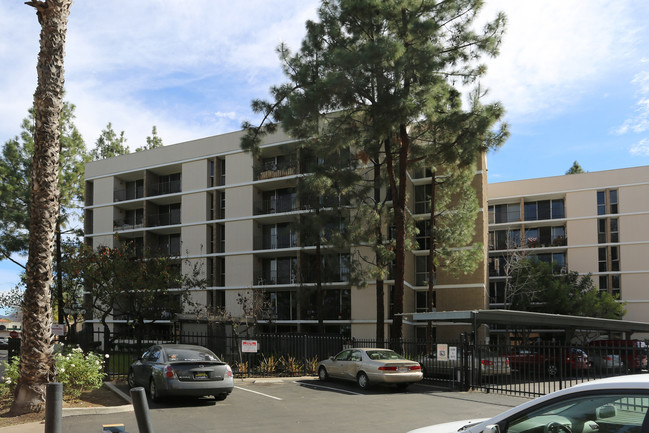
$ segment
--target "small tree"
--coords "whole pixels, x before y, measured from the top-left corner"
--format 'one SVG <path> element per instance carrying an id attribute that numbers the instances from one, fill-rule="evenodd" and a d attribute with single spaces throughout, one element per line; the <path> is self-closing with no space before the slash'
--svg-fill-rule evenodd
<path id="1" fill-rule="evenodd" d="M 95 148 L 91 150 L 90 154 L 93 160 L 99 160 L 121 155 L 125 155 L 129 153 L 129 149 L 126 145 L 126 139 L 124 131 L 120 131 L 119 136 L 114 129 L 111 122 L 108 122 L 106 128 L 102 130 L 100 135 L 95 143 Z"/>
<path id="2" fill-rule="evenodd" d="M 157 127 L 154 125 L 152 128 L 152 135 L 146 137 L 146 145 L 141 147 L 136 148 L 136 152 L 144 151 L 164 146 L 163 145 L 162 138 L 157 135 Z"/>
<path id="3" fill-rule="evenodd" d="M 552 314 L 570 315 L 621 320 L 626 313 L 625 304 L 607 292 L 599 291 L 594 285 L 591 274 L 581 275 L 574 271 L 556 274 L 555 265 L 532 258 L 524 259 L 513 275 L 512 287 L 517 288 L 516 296 L 512 301 L 512 309 L 527 311 L 533 311 Z M 566 341 L 570 341 L 575 332 L 566 332 Z"/>
<path id="4" fill-rule="evenodd" d="M 67 249 L 66 269 L 73 279 L 83 284 L 91 299 L 91 306 L 93 313 L 98 315 L 107 336 L 108 320 L 111 316 L 119 316 L 134 330 L 139 344 L 142 339 L 146 325 L 161 319 L 170 319 L 174 314 L 182 312 L 188 301 L 190 289 L 204 289 L 206 282 L 202 277 L 200 267 L 183 260 L 191 270 L 183 273 L 181 269 L 183 261 L 165 256 L 155 256 L 150 252 L 146 256 L 138 250 L 133 242 L 126 242 L 115 248 L 102 247 L 95 249 L 83 243 Z"/>
<path id="5" fill-rule="evenodd" d="M 571 167 L 565 174 L 568 175 L 573 174 L 577 174 L 584 173 L 584 171 L 580 165 L 577 161 L 574 161 L 573 165 Z"/>

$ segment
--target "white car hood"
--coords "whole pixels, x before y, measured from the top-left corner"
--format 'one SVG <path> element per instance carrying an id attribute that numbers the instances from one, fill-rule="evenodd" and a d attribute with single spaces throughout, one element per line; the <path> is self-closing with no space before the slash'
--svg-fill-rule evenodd
<path id="1" fill-rule="evenodd" d="M 459 431 L 468 431 L 468 428 L 474 426 L 483 422 L 488 419 L 474 419 L 472 420 L 456 421 L 428 426 L 413 430 L 407 433 L 456 433 Z"/>

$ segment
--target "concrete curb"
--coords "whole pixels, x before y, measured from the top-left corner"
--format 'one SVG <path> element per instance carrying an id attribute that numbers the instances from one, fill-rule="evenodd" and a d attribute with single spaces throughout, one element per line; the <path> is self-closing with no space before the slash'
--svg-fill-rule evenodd
<path id="1" fill-rule="evenodd" d="M 235 379 L 235 385 L 237 382 L 250 383 L 260 383 L 258 384 L 267 383 L 280 383 L 288 381 L 311 380 L 316 380 L 318 376 L 297 376 L 295 377 L 261 377 L 239 378 Z"/>
<path id="2" fill-rule="evenodd" d="M 115 382 L 105 382 L 104 384 L 112 391 L 124 400 L 127 404 L 119 406 L 105 406 L 82 408 L 62 408 L 62 417 L 84 415 L 108 414 L 134 411 L 130 397 L 124 393 L 115 386 Z"/>

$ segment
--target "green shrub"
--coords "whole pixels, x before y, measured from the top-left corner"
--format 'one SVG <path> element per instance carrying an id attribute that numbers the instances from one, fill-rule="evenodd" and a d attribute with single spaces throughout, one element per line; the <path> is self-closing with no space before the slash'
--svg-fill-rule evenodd
<path id="1" fill-rule="evenodd" d="M 4 361 L 5 367 L 4 377 L 0 381 L 0 399 L 6 399 L 12 397 L 18 380 L 19 374 L 19 356 L 14 356 L 10 362 Z"/>
<path id="2" fill-rule="evenodd" d="M 104 372 L 104 358 L 102 355 L 93 353 L 84 354 L 81 348 L 77 347 L 63 353 L 56 353 L 54 357 L 56 365 L 57 381 L 63 384 L 63 394 L 70 398 L 76 399 L 84 392 L 100 388 L 106 375 Z M 16 356 L 9 362 L 4 361 L 5 367 L 4 377 L 0 380 L 0 398 L 4 399 L 9 398 L 13 395 L 19 376 L 19 365 L 20 359 Z"/>
<path id="3" fill-rule="evenodd" d="M 100 388 L 106 375 L 104 371 L 105 356 L 91 352 L 84 354 L 81 348 L 77 347 L 64 354 L 55 354 L 57 378 L 58 381 L 63 384 L 63 390 L 64 394 L 73 398 L 78 398 L 83 392 Z"/>

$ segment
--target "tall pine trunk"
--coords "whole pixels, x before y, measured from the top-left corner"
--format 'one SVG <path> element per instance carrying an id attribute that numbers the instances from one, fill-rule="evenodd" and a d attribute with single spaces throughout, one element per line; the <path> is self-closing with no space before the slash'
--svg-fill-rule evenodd
<path id="1" fill-rule="evenodd" d="M 64 52 L 68 18 L 72 0 L 48 0 L 44 1 L 32 1 L 25 3 L 35 8 L 41 25 L 40 48 L 37 67 L 38 83 L 34 97 L 35 123 L 33 165 L 31 184 L 32 200 L 30 210 L 29 250 L 26 271 L 26 287 L 23 304 L 23 327 L 20 362 L 20 375 L 15 392 L 15 398 L 10 411 L 12 415 L 40 411 L 44 409 L 46 384 L 54 379 L 55 375 L 51 329 L 52 323 L 51 290 L 53 279 L 53 250 L 59 207 L 58 173 L 59 169 L 59 123 L 62 106 L 64 78 Z"/>

